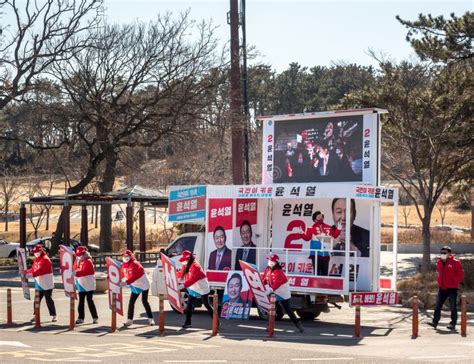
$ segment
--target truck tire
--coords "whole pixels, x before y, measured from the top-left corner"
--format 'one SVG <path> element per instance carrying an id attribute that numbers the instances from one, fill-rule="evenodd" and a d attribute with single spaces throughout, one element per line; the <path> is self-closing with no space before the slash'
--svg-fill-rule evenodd
<path id="1" fill-rule="evenodd" d="M 304 311 L 298 310 L 296 311 L 301 320 L 306 321 L 311 321 L 318 317 L 322 311 L 310 312 L 312 311 Z"/>
<path id="2" fill-rule="evenodd" d="M 282 320 L 284 314 L 283 310 L 279 304 L 277 304 L 276 307 L 276 311 L 275 320 L 278 321 Z M 268 314 L 259 308 L 257 307 L 258 314 L 261 319 L 267 321 L 268 319 Z"/>
<path id="3" fill-rule="evenodd" d="M 10 253 L 8 257 L 9 258 L 16 258 L 16 251 L 15 250 L 11 252 Z"/>

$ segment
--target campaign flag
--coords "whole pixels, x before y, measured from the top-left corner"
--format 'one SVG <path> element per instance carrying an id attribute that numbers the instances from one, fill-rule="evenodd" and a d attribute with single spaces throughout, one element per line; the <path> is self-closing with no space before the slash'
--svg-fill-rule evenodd
<path id="1" fill-rule="evenodd" d="M 169 259 L 165 254 L 161 253 L 161 261 L 162 261 L 164 277 L 167 291 L 168 299 L 171 305 L 178 311 L 183 314 L 184 312 L 183 308 L 182 297 L 178 287 L 178 280 L 176 268 L 172 260 Z"/>
<path id="2" fill-rule="evenodd" d="M 75 287 L 73 267 L 74 259 L 74 253 L 72 248 L 64 246 L 65 245 L 60 245 L 60 268 L 64 289 L 66 297 L 76 297 L 76 292 Z"/>
<path id="3" fill-rule="evenodd" d="M 258 271 L 257 266 L 245 262 L 240 259 L 239 263 L 246 280 L 258 306 L 263 310 L 268 313 L 270 309 L 271 305 L 269 296 L 267 295 L 266 290 L 260 275 Z"/>
<path id="4" fill-rule="evenodd" d="M 108 288 L 109 308 L 112 309 L 112 294 L 115 293 L 116 295 L 116 313 L 123 316 L 123 301 L 122 288 L 120 285 L 122 278 L 121 263 L 109 257 L 106 257 L 106 264 Z"/>
<path id="5" fill-rule="evenodd" d="M 221 317 L 227 319 L 241 319 L 248 320 L 250 315 L 250 310 L 252 303 L 252 294 L 249 288 L 248 284 L 241 271 L 232 271 L 228 273 L 222 304 Z"/>
<path id="6" fill-rule="evenodd" d="M 16 248 L 17 261 L 18 263 L 19 271 L 24 298 L 28 300 L 32 300 L 31 299 L 28 283 L 28 279 L 26 277 L 26 264 L 25 249 L 21 248 Z"/>

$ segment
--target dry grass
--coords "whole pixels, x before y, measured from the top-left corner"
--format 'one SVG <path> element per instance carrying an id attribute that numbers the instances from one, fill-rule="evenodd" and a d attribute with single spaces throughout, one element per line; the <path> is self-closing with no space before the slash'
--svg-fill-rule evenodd
<path id="1" fill-rule="evenodd" d="M 470 233 L 453 233 L 448 231 L 444 231 L 437 229 L 431 229 L 431 243 L 440 243 L 444 244 L 451 243 L 471 243 Z M 404 243 L 422 243 L 422 235 L 421 228 L 415 228 L 411 229 L 399 228 L 398 231 L 398 242 L 403 244 Z M 393 240 L 393 228 L 382 228 L 381 237 L 381 244 L 392 244 Z"/>

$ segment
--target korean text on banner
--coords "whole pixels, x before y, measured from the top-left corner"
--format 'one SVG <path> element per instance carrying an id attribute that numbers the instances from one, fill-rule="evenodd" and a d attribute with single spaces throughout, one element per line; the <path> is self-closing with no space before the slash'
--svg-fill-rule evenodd
<path id="1" fill-rule="evenodd" d="M 71 248 L 67 247 L 63 245 L 60 245 L 60 268 L 64 289 L 66 297 L 76 297 L 76 292 L 75 288 L 73 267 L 74 259 L 74 254 Z"/>
<path id="2" fill-rule="evenodd" d="M 19 271 L 24 298 L 28 300 L 32 300 L 31 299 L 28 283 L 28 279 L 26 277 L 26 264 L 25 249 L 21 248 L 16 248 L 16 252 Z"/>
<path id="3" fill-rule="evenodd" d="M 167 291 L 168 299 L 170 303 L 176 310 L 182 314 L 184 313 L 181 293 L 180 292 L 178 287 L 178 283 L 177 272 L 174 263 L 165 255 L 161 252 L 161 261 L 162 261 L 164 277 Z"/>
<path id="4" fill-rule="evenodd" d="M 205 216 L 205 208 L 206 186 L 193 186 L 186 188 L 178 188 L 170 190 L 169 198 L 168 221 L 173 222 L 191 221 L 194 222 L 204 222 Z"/>
<path id="5" fill-rule="evenodd" d="M 250 315 L 250 309 L 252 305 L 252 295 L 245 278 L 243 278 L 243 273 L 239 271 L 232 271 L 228 273 L 222 304 L 221 317 L 227 319 L 241 319 L 248 320 Z"/>
<path id="6" fill-rule="evenodd" d="M 108 289 L 109 307 L 112 308 L 112 294 L 116 293 L 116 311 L 118 314 L 123 316 L 123 298 L 122 289 L 120 285 L 122 278 L 121 263 L 113 259 L 106 257 L 106 262 Z"/>
<path id="7" fill-rule="evenodd" d="M 239 263 L 242 269 L 242 271 L 252 293 L 258 306 L 263 310 L 268 313 L 270 309 L 271 305 L 269 297 L 266 292 L 266 290 L 260 275 L 256 266 L 245 262 L 240 259 Z"/>
<path id="8" fill-rule="evenodd" d="M 359 300 L 359 305 L 364 306 L 390 305 L 394 305 L 398 304 L 398 292 L 350 292 L 350 306 L 354 306 L 356 298 Z"/>

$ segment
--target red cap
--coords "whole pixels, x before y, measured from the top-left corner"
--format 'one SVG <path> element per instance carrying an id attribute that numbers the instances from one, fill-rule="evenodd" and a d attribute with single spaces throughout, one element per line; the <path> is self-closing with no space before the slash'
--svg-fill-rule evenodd
<path id="1" fill-rule="evenodd" d="M 43 246 L 40 244 L 38 244 L 34 246 L 32 250 L 32 252 L 33 254 L 38 253 L 43 251 Z"/>
<path id="2" fill-rule="evenodd" d="M 77 247 L 75 252 L 76 256 L 80 257 L 81 256 L 86 252 L 86 248 L 83 246 L 79 246 Z"/>
<path id="3" fill-rule="evenodd" d="M 183 250 L 181 257 L 179 259 L 180 262 L 183 262 L 190 258 L 192 255 L 192 254 L 189 250 L 185 250 L 184 252 Z"/>
<path id="4" fill-rule="evenodd" d="M 133 256 L 133 252 L 132 251 L 127 249 L 127 250 L 124 251 L 122 255 L 122 256 L 126 256 L 131 257 Z"/>
<path id="5" fill-rule="evenodd" d="M 272 262 L 278 262 L 279 260 L 279 256 L 275 254 L 271 254 L 273 255 L 270 255 L 267 259 Z"/>

